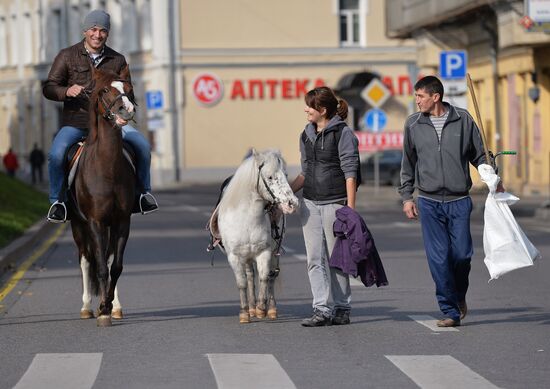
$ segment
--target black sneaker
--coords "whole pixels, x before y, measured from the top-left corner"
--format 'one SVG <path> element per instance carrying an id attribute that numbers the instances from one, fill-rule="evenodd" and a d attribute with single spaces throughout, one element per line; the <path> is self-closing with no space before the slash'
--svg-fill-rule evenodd
<path id="1" fill-rule="evenodd" d="M 321 312 L 316 310 L 310 318 L 304 319 L 301 323 L 302 326 L 307 327 L 328 326 L 332 326 L 332 321 L 330 316 L 326 316 Z"/>
<path id="2" fill-rule="evenodd" d="M 158 210 L 158 204 L 156 200 L 152 194 L 148 192 L 146 193 L 141 194 L 140 199 L 140 210 L 143 215 L 153 212 L 157 210 Z"/>
<path id="3" fill-rule="evenodd" d="M 62 223 L 66 222 L 67 218 L 67 210 L 65 204 L 62 202 L 55 201 L 51 206 L 48 212 L 47 220 L 50 222 L 55 223 Z"/>
<path id="4" fill-rule="evenodd" d="M 350 324 L 350 310 L 338 309 L 336 309 L 332 318 L 332 324 L 335 325 L 345 325 Z"/>

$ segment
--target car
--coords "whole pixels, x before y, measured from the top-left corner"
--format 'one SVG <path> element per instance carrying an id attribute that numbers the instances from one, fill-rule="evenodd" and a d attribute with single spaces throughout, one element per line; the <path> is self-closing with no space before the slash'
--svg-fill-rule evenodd
<path id="1" fill-rule="evenodd" d="M 396 187 L 400 185 L 400 174 L 402 155 L 402 150 L 384 150 L 370 155 L 368 157 L 361 161 L 361 174 L 363 183 L 373 183 L 375 174 L 375 157 L 378 156 L 379 178 L 379 185 L 391 185 Z"/>

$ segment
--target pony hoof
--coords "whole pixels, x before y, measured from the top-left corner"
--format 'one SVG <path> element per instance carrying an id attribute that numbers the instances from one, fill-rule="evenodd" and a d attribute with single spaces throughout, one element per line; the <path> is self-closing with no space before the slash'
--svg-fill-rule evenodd
<path id="1" fill-rule="evenodd" d="M 239 323 L 242 324 L 250 323 L 250 315 L 246 312 L 239 314 Z"/>
<path id="2" fill-rule="evenodd" d="M 80 318 L 83 319 L 89 319 L 94 318 L 94 315 L 92 310 L 85 310 L 85 309 L 80 311 Z"/>
<path id="3" fill-rule="evenodd" d="M 256 316 L 256 312 L 255 308 L 250 308 L 248 312 L 250 317 L 252 318 Z"/>
<path id="4" fill-rule="evenodd" d="M 113 309 L 111 313 L 112 320 L 113 319 L 118 320 L 123 319 L 123 314 L 122 309 Z"/>
<path id="5" fill-rule="evenodd" d="M 269 309 L 267 313 L 267 315 L 268 319 L 273 320 L 277 319 L 277 310 L 275 309 Z"/>
<path id="6" fill-rule="evenodd" d="M 256 309 L 256 316 L 258 319 L 262 319 L 266 317 L 266 314 L 265 310 L 264 310 L 257 308 Z"/>
<path id="7" fill-rule="evenodd" d="M 100 327 L 108 327 L 112 326 L 112 324 L 111 317 L 107 315 L 102 315 L 97 318 L 97 326 Z"/>

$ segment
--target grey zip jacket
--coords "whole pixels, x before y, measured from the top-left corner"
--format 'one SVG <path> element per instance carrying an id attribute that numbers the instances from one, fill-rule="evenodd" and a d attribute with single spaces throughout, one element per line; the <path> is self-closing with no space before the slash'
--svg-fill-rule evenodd
<path id="1" fill-rule="evenodd" d="M 418 112 L 409 116 L 405 122 L 403 154 L 401 169 L 401 184 L 399 191 L 403 201 L 412 200 L 415 187 L 418 188 L 418 195 L 441 201 L 448 201 L 462 197 L 467 196 L 472 185 L 469 166 L 470 163 L 476 167 L 486 162 L 481 136 L 478 128 L 468 111 L 443 102 L 444 106 L 449 112 L 448 117 L 443 127 L 440 141 L 428 114 Z"/>

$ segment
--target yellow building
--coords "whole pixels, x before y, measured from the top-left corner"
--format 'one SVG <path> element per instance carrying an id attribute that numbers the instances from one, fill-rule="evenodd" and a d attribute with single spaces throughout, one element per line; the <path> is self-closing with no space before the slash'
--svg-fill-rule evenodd
<path id="1" fill-rule="evenodd" d="M 530 194 L 550 194 L 550 34 L 550 20 L 546 20 L 550 6 L 550 1 L 544 0 L 509 1 L 439 0 L 429 0 L 413 3 L 403 0 L 388 0 L 385 8 L 389 10 L 387 28 L 388 36 L 402 39 L 414 37 L 418 45 L 418 66 L 426 73 L 439 74 L 440 52 L 450 50 L 466 50 L 468 58 L 467 66 L 475 85 L 475 91 L 490 149 L 495 152 L 506 150 L 517 150 L 519 155 L 499 157 L 500 172 L 506 187 L 517 193 Z M 469 109 L 475 118 L 475 113 L 470 100 Z"/>
<path id="2" fill-rule="evenodd" d="M 11 144 L 19 154 L 26 154 L 36 140 L 47 149 L 58 126 L 58 105 L 41 98 L 41 82 L 45 79 L 54 55 L 61 48 L 76 42 L 80 37 L 79 22 L 90 9 L 103 8 L 111 14 L 112 26 L 108 44 L 126 55 L 129 60 L 139 105 L 138 127 L 147 134 L 153 146 L 153 186 L 167 185 L 176 180 L 191 181 L 218 180 L 232 173 L 249 147 L 281 149 L 291 171 L 299 168 L 298 138 L 305 124 L 303 95 L 310 89 L 321 84 L 336 88 L 352 107 L 350 121 L 359 131 L 366 126 L 363 116 L 370 107 L 359 95 L 372 78 L 380 79 L 392 96 L 380 107 L 387 115 L 384 132 L 401 132 L 404 119 L 413 109 L 412 88 L 418 73 L 414 40 L 386 39 L 385 0 L 280 0 L 275 2 L 244 0 L 154 0 L 123 0 L 91 1 L 69 0 L 0 1 L 0 59 L 4 50 L 9 60 L 0 63 L 0 97 L 16 126 L 2 139 L 0 154 Z M 25 32 L 17 26 L 21 21 L 32 24 L 33 36 L 23 56 L 18 53 L 11 37 Z M 0 130 L 5 133 L 5 115 Z"/>

